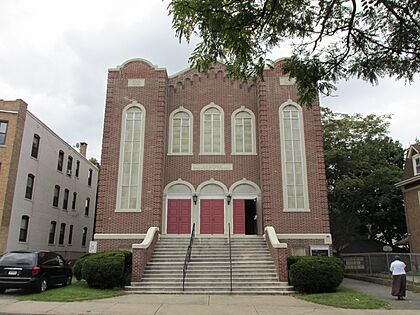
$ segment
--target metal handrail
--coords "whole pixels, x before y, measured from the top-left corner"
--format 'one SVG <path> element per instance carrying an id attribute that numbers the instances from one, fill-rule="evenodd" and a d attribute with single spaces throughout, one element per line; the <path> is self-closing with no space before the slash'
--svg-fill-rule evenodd
<path id="1" fill-rule="evenodd" d="M 228 225 L 228 229 L 229 235 L 228 233 L 229 247 L 229 253 L 230 269 L 230 290 L 232 293 L 232 263 L 231 246 L 231 237 L 230 222 Z"/>
<path id="2" fill-rule="evenodd" d="M 182 288 L 184 292 L 185 286 L 185 279 L 187 272 L 188 264 L 191 260 L 191 254 L 192 250 L 193 240 L 195 236 L 195 222 L 193 225 L 189 243 L 184 261 L 183 270 L 183 277 Z"/>

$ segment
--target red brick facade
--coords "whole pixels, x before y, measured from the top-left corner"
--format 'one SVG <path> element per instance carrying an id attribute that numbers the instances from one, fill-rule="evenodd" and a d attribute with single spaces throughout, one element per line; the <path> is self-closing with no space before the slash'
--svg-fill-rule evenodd
<path id="1" fill-rule="evenodd" d="M 265 71 L 265 82 L 251 83 L 241 83 L 227 78 L 224 65 L 218 64 L 207 73 L 200 73 L 192 68 L 169 78 L 165 69 L 160 69 L 143 60 L 135 60 L 124 63 L 121 67 L 109 71 L 103 136 L 102 163 L 99 181 L 99 189 L 96 228 L 98 234 L 145 234 L 149 227 L 156 226 L 165 234 L 166 206 L 165 187 L 179 179 L 188 183 L 195 189 L 212 179 L 223 184 L 228 190 L 235 183 L 244 179 L 258 186 L 260 190 L 257 201 L 262 217 L 259 233 L 262 234 L 263 226 L 273 226 L 278 234 L 330 234 L 324 164 L 322 131 L 319 105 L 315 103 L 311 109 L 303 108 L 302 113 L 303 118 L 309 207 L 310 211 L 304 212 L 283 212 L 283 202 L 282 169 L 279 118 L 279 106 L 289 100 L 297 101 L 296 86 L 280 84 L 280 77 L 285 77 L 282 72 L 282 62 L 276 63 L 274 69 Z M 145 107 L 146 117 L 142 196 L 141 201 L 141 212 L 116 212 L 117 204 L 119 162 L 123 109 L 133 101 Z M 200 155 L 200 113 L 203 107 L 211 103 L 217 104 L 224 110 L 224 155 Z M 257 154 L 252 155 L 232 155 L 231 114 L 242 106 L 255 114 Z M 181 106 L 190 111 L 193 116 L 193 155 L 168 155 L 169 123 L 170 114 Z M 192 170 L 193 163 L 208 164 L 232 164 L 232 170 Z M 100 250 L 119 246 L 115 240 L 102 238 L 98 240 Z M 326 244 L 319 238 L 308 245 L 308 237 L 301 242 L 295 239 L 290 243 L 306 247 L 312 244 Z M 129 86 L 128 79 L 144 79 L 144 86 Z M 193 205 L 193 211 L 199 211 L 199 205 Z"/>

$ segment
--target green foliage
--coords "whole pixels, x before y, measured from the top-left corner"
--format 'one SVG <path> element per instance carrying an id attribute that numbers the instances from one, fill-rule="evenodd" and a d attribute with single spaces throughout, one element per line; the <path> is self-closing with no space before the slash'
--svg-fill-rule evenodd
<path id="1" fill-rule="evenodd" d="M 116 287 L 124 283 L 125 259 L 125 254 L 121 251 L 115 251 L 113 252 L 107 252 L 95 254 L 88 257 L 84 260 L 82 267 L 82 276 L 87 282 L 90 287 L 104 289 Z"/>
<path id="2" fill-rule="evenodd" d="M 228 0 L 172 0 L 168 6 L 176 34 L 180 40 L 184 39 L 188 41 L 197 34 L 202 40 L 195 48 L 190 58 L 191 64 L 201 70 L 206 70 L 217 60 L 224 62 L 230 75 L 236 79 L 263 78 L 264 67 L 273 63 L 265 57 L 271 49 L 290 43 L 294 50 L 285 70 L 295 77 L 300 95 L 299 103 L 310 106 L 318 95 L 318 91 L 328 96 L 335 88 L 332 84 L 340 79 L 355 76 L 374 83 L 383 75 L 391 75 L 413 81 L 413 75 L 419 71 L 420 17 L 418 1 L 406 0 L 364 0 L 360 1 L 304 0 L 248 0 L 244 1 Z"/>
<path id="3" fill-rule="evenodd" d="M 288 270 L 290 270 L 291 266 L 300 261 L 308 261 L 310 262 L 314 260 L 324 261 L 335 264 L 344 271 L 344 264 L 342 260 L 336 257 L 330 256 L 290 256 L 287 258 L 287 262 Z"/>
<path id="4" fill-rule="evenodd" d="M 308 293 L 332 292 L 340 285 L 344 277 L 344 269 L 342 265 L 337 262 L 337 258 L 333 257 L 309 257 L 309 256 L 302 259 L 299 259 L 290 266 L 290 282 L 298 291 Z"/>
<path id="5" fill-rule="evenodd" d="M 322 112 L 324 135 L 324 148 L 328 189 L 328 196 L 331 224 L 334 246 L 339 252 L 346 243 L 356 239 L 373 238 L 392 244 L 392 240 L 401 240 L 407 232 L 404 211 L 402 191 L 393 184 L 401 180 L 403 171 L 404 153 L 400 143 L 387 137 L 390 116 L 368 115 L 364 117 L 358 114 L 350 115 L 335 113 L 325 107 Z"/>
<path id="6" fill-rule="evenodd" d="M 73 274 L 76 278 L 78 281 L 82 280 L 82 267 L 85 259 L 91 255 L 91 254 L 88 253 L 83 255 L 78 259 L 73 267 Z"/>

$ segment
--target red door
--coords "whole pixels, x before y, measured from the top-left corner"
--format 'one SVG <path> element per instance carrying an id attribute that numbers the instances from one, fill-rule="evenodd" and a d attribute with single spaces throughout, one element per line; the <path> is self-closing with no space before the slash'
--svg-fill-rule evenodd
<path id="1" fill-rule="evenodd" d="M 191 234 L 191 199 L 168 199 L 167 234 Z"/>
<path id="2" fill-rule="evenodd" d="M 224 199 L 217 200 L 209 199 L 204 199 L 200 201 L 200 234 L 224 234 Z"/>
<path id="3" fill-rule="evenodd" d="M 233 202 L 233 233 L 236 234 L 245 234 L 245 200 L 240 200 L 234 199 Z"/>

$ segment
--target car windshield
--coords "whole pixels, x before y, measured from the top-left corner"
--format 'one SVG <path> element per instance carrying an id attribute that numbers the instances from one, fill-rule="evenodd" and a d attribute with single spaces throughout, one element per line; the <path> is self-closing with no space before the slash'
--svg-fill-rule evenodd
<path id="1" fill-rule="evenodd" d="M 36 261 L 36 254 L 34 253 L 19 253 L 13 252 L 15 253 L 7 253 L 3 255 L 0 259 L 0 266 L 30 266 L 35 265 Z"/>

